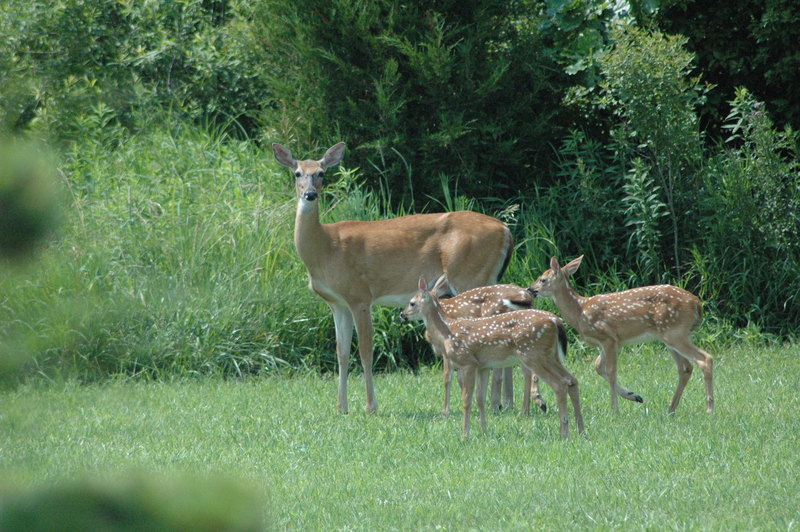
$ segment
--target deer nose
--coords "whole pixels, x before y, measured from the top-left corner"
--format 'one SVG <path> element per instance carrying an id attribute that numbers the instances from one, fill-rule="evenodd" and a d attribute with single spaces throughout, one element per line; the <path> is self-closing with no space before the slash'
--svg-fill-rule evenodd
<path id="1" fill-rule="evenodd" d="M 401 321 L 405 322 L 408 321 L 408 318 L 404 310 L 400 312 L 400 317 Z"/>
<path id="2" fill-rule="evenodd" d="M 304 194 L 304 198 L 308 201 L 315 201 L 318 197 L 318 193 L 314 190 L 306 190 Z"/>

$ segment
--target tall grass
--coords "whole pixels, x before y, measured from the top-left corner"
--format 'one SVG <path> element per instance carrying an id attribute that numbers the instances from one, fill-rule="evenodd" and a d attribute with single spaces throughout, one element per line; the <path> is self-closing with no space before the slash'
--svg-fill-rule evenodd
<path id="1" fill-rule="evenodd" d="M 5 267 L 0 280 L 0 359 L 26 362 L 14 377 L 74 378 L 90 382 L 116 374 L 152 379 L 197 375 L 241 376 L 254 373 L 313 370 L 333 371 L 336 365 L 332 318 L 325 304 L 307 288 L 306 272 L 293 247 L 294 197 L 291 176 L 253 141 L 228 138 L 222 132 L 177 123 L 127 137 L 122 130 L 110 135 L 86 135 L 63 154 L 60 170 L 69 198 L 61 234 L 32 261 L 14 268 Z M 579 214 L 554 218 L 567 195 L 580 192 L 566 188 L 531 199 L 476 201 L 459 194 L 458 184 L 442 181 L 440 197 L 429 196 L 430 210 L 474 208 L 505 219 L 516 236 L 516 251 L 503 280 L 526 286 L 541 273 L 551 255 L 570 259 L 575 237 L 566 238 L 563 231 L 579 231 Z M 367 174 L 345 167 L 335 176 L 323 197 L 323 221 L 350 219 L 372 220 L 411 213 L 411 208 L 397 204 L 384 187 L 363 187 Z M 376 369 L 415 368 L 434 361 L 429 348 L 421 339 L 421 328 L 400 327 L 396 309 L 377 307 L 375 311 Z M 634 286 L 641 279 L 593 256 L 576 279 L 579 290 L 594 293 Z M 704 290 L 714 293 L 715 284 L 706 284 Z"/>
<path id="2" fill-rule="evenodd" d="M 67 221 L 60 237 L 33 263 L 0 279 L 2 336 L 7 346 L 25 344 L 33 359 L 31 367 L 50 376 L 60 372 L 88 380 L 115 373 L 158 377 L 168 374 L 245 373 L 304 361 L 303 351 L 318 352 L 326 343 L 318 331 L 327 324 L 318 302 L 304 287 L 306 275 L 292 248 L 293 204 L 289 182 L 252 143 L 228 140 L 203 130 L 177 127 L 128 138 L 115 148 L 101 143 L 81 142 L 66 155 L 61 169 L 71 197 Z M 291 353 L 298 360 L 286 360 Z"/>

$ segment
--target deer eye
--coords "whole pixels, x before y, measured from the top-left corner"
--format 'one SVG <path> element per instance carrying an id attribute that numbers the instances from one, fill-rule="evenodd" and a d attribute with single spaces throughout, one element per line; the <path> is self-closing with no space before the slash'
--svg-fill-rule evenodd
<path id="1" fill-rule="evenodd" d="M 302 172 L 300 170 L 296 170 L 294 173 L 294 174 L 296 178 L 300 178 L 302 176 Z"/>
<path id="2" fill-rule="evenodd" d="M 319 171 L 317 175 L 319 177 L 323 177 L 325 174 L 325 172 L 323 171 Z"/>

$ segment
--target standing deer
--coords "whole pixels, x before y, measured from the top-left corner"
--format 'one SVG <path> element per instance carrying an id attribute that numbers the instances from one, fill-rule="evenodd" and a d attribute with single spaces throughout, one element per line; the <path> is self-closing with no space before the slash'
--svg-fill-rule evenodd
<path id="1" fill-rule="evenodd" d="M 470 289 L 453 297 L 441 299 L 442 295 L 456 292 L 449 286 L 446 275 L 442 275 L 431 290 L 439 299 L 446 321 L 452 321 L 467 318 L 487 317 L 515 310 L 530 310 L 534 312 L 545 312 L 532 310 L 532 296 L 527 289 L 511 284 L 498 284 Z M 526 416 L 530 413 L 530 403 L 532 395 L 536 405 L 543 411 L 547 412 L 547 406 L 540 394 L 537 376 L 522 366 L 524 380 L 523 401 L 523 411 Z M 444 354 L 443 346 L 432 342 L 430 335 L 426 330 L 425 337 L 432 346 L 435 353 L 443 359 L 444 379 L 444 401 L 443 416 L 447 416 L 449 412 L 450 387 L 452 380 L 452 370 Z M 493 408 L 500 403 L 499 397 L 493 397 L 490 402 Z M 491 391 L 499 391 L 500 387 L 495 381 Z M 496 370 L 495 374 L 503 373 Z"/>
<path id="2" fill-rule="evenodd" d="M 583 340 L 600 348 L 601 353 L 594 363 L 597 373 L 607 380 L 610 386 L 612 411 L 618 411 L 617 394 L 628 400 L 643 402 L 642 398 L 617 384 L 617 360 L 620 346 L 630 343 L 640 343 L 657 339 L 665 344 L 676 363 L 678 372 L 678 385 L 667 412 L 674 413 L 693 370 L 692 361 L 702 369 L 706 390 L 708 413 L 714 413 L 712 356 L 695 346 L 690 337 L 691 333 L 699 324 L 702 316 L 702 306 L 698 298 L 686 290 L 670 285 L 648 286 L 589 297 L 579 296 L 570 285 L 568 277 L 574 274 L 582 262 L 582 255 L 561 268 L 556 258 L 551 258 L 550 269 L 544 272 L 529 289 L 535 297 L 551 297 L 565 321 L 575 328 Z"/>
<path id="3" fill-rule="evenodd" d="M 371 413 L 377 409 L 372 376 L 373 348 L 373 327 L 371 311 L 373 304 L 403 306 L 414 293 L 419 276 L 436 277 L 445 272 L 455 288 L 462 290 L 497 282 L 507 265 L 513 250 L 513 238 L 505 224 L 494 218 L 471 211 L 412 215 L 380 221 L 344 221 L 328 224 L 320 224 L 318 200 L 325 171 L 341 162 L 346 144 L 339 143 L 328 149 L 321 160 L 296 160 L 288 149 L 276 143 L 272 147 L 277 161 L 292 170 L 296 183 L 297 205 L 294 236 L 296 249 L 308 272 L 310 286 L 330 307 L 334 320 L 339 371 L 337 410 L 347 413 L 347 372 L 354 324 L 357 332 L 359 353 L 366 387 L 366 412 Z"/>
<path id="4" fill-rule="evenodd" d="M 449 364 L 462 374 L 463 436 L 468 439 L 470 432 L 470 414 L 477 372 L 479 378 L 477 398 L 482 432 L 486 430 L 485 403 L 489 369 L 509 367 L 520 363 L 530 371 L 536 373 L 552 387 L 556 395 L 560 418 L 560 433 L 563 438 L 568 438 L 567 395 L 571 399 L 578 431 L 583 432 L 584 428 L 579 397 L 578 381 L 562 366 L 567 347 L 567 339 L 563 324 L 557 316 L 542 311 L 522 310 L 486 317 L 446 322 L 444 311 L 438 298 L 430 292 L 424 279 L 420 279 L 418 285 L 419 290 L 401 313 L 402 320 L 423 320 L 432 342 L 440 346 Z"/>

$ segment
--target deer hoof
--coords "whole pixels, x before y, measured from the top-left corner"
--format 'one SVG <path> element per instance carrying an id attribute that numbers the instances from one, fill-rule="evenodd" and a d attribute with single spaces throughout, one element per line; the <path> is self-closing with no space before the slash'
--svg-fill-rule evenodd
<path id="1" fill-rule="evenodd" d="M 639 403 L 643 403 L 644 402 L 642 397 L 638 395 L 631 394 L 632 396 L 632 400 Z"/>

